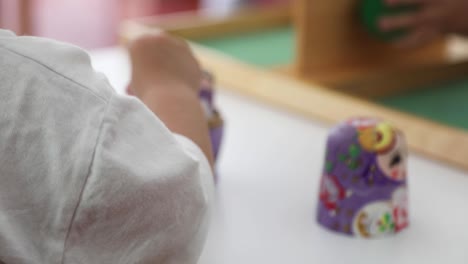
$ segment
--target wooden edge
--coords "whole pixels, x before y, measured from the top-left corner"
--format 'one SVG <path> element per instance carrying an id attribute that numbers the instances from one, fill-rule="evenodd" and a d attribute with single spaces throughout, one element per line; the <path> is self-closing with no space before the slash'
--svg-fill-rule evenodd
<path id="1" fill-rule="evenodd" d="M 164 30 L 166 32 L 188 39 L 196 39 L 220 36 L 222 35 L 256 31 L 277 26 L 287 25 L 291 24 L 292 18 L 290 5 L 282 5 L 265 9 L 254 8 L 241 10 L 225 16 L 215 15 L 205 10 L 193 12 L 188 12 L 172 15 L 167 15 L 159 17 L 152 17 L 133 20 L 127 20 L 122 23 L 120 29 L 120 36 L 127 40 L 131 38 L 135 34 L 134 30 L 137 29 L 139 33 L 146 32 L 150 33 L 156 31 Z"/>
<path id="2" fill-rule="evenodd" d="M 456 81 L 468 77 L 468 61 L 443 64 L 404 70 L 394 71 L 367 76 L 361 79 L 355 79 L 346 83 L 331 83 L 324 82 L 324 84 L 329 84 L 335 87 L 340 91 L 365 98 L 380 98 L 397 94 L 411 90 L 426 89 L 428 85 L 433 86 L 441 85 L 447 82 L 447 80 Z"/>
<path id="3" fill-rule="evenodd" d="M 411 90 L 416 90 L 425 88 L 429 85 L 434 86 L 443 84 L 449 80 L 454 81 L 468 77 L 468 61 L 460 61 L 448 62 L 444 64 L 423 66 L 415 68 L 388 70 L 374 70 L 366 72 L 354 73 L 350 71 L 344 72 L 327 72 L 306 76 L 299 75 L 295 69 L 295 65 L 284 66 L 275 68 L 276 71 L 307 81 L 315 83 L 352 95 L 368 99 L 384 97 L 394 95 Z"/>
<path id="4" fill-rule="evenodd" d="M 441 125 L 421 118 L 396 111 L 328 89 L 269 71 L 256 68 L 214 51 L 198 46 L 194 46 L 195 53 L 205 68 L 213 72 L 222 88 L 237 92 L 312 118 L 319 118 L 327 122 L 336 123 L 354 116 L 377 116 L 389 120 L 405 132 L 410 148 L 415 151 L 462 168 L 468 171 L 468 132 L 461 130 Z"/>

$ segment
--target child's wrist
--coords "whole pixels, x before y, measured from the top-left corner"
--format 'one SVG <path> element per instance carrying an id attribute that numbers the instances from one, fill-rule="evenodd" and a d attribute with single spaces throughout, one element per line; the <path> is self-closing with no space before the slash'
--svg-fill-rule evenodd
<path id="1" fill-rule="evenodd" d="M 186 101 L 191 100 L 198 102 L 198 92 L 196 91 L 188 85 L 180 83 L 181 84 L 174 84 L 170 85 L 159 84 L 155 85 L 148 89 L 144 89 L 141 93 L 136 95 L 144 102 L 153 102 L 159 100 L 165 100 L 172 101 L 175 103 L 180 100 Z"/>
<path id="2" fill-rule="evenodd" d="M 135 92 L 136 96 L 141 98 L 148 97 L 152 97 L 158 94 L 183 94 L 181 93 L 193 94 L 194 97 L 198 97 L 199 86 L 193 86 L 181 81 L 177 80 L 170 80 L 166 81 L 150 82 L 141 83 L 137 83 L 133 82 L 131 85 L 133 91 Z"/>

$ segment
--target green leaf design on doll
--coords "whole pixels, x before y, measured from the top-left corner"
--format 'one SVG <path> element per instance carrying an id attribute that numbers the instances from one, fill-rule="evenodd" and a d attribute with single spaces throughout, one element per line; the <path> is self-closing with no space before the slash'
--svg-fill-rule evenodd
<path id="1" fill-rule="evenodd" d="M 361 153 L 361 151 L 359 147 L 357 145 L 353 144 L 349 147 L 348 153 L 349 151 L 349 156 L 353 158 L 358 158 Z"/>
<path id="2" fill-rule="evenodd" d="M 332 162 L 331 161 L 327 161 L 326 164 L 326 169 L 327 173 L 331 173 L 334 167 Z"/>
<path id="3" fill-rule="evenodd" d="M 357 170 L 355 169 L 359 168 L 359 161 L 355 159 L 349 159 L 347 164 L 350 169 Z"/>
<path id="4" fill-rule="evenodd" d="M 344 162 L 345 162 L 347 158 L 345 154 L 339 154 L 339 158 L 338 156 L 339 161 Z"/>
<path id="5" fill-rule="evenodd" d="M 388 232 L 388 231 L 393 232 L 395 229 L 395 225 L 391 214 L 387 212 L 382 217 L 378 222 L 379 230 L 381 233 Z"/>
<path id="6" fill-rule="evenodd" d="M 354 170 L 358 169 L 360 166 L 360 160 L 361 150 L 359 146 L 355 144 L 351 144 L 348 149 L 348 153 L 344 154 L 343 153 L 339 154 L 338 159 L 339 161 L 344 162 L 349 169 Z"/>

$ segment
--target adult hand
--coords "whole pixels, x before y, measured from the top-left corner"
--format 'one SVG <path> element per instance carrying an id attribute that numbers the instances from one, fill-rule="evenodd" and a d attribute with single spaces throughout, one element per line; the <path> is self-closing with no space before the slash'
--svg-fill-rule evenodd
<path id="1" fill-rule="evenodd" d="M 468 0 L 386 0 L 386 4 L 390 6 L 407 5 L 415 5 L 419 6 L 417 11 L 399 15 L 381 18 L 380 23 L 381 30 L 386 31 L 390 31 L 398 29 L 408 29 L 409 33 L 408 35 L 396 41 L 397 45 L 403 47 L 415 47 L 420 46 L 444 34 L 451 33 L 468 35 Z"/>

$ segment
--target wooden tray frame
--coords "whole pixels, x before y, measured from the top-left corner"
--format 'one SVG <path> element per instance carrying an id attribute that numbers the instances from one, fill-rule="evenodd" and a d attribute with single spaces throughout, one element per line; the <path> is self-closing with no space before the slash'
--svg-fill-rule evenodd
<path id="1" fill-rule="evenodd" d="M 346 92 L 364 97 L 379 97 L 425 85 L 429 83 L 433 84 L 448 78 L 453 79 L 468 73 L 468 66 L 467 62 L 455 63 L 447 54 L 447 48 L 449 41 L 447 37 L 441 37 L 429 43 L 413 49 L 404 49 L 377 39 L 367 33 L 359 18 L 359 0 L 322 1 L 318 0 L 295 0 L 295 26 L 297 33 L 297 57 L 295 73 L 303 78 L 312 80 L 328 87 L 334 87 Z"/>
<path id="2" fill-rule="evenodd" d="M 194 51 L 204 67 L 213 72 L 222 88 L 234 91 L 312 118 L 318 118 L 327 122 L 335 123 L 346 119 L 352 116 L 378 116 L 388 120 L 405 131 L 410 149 L 461 168 L 468 170 L 468 132 L 441 124 L 409 114 L 390 109 L 357 97 L 346 94 L 341 91 L 297 77 L 296 73 L 288 74 L 283 74 L 276 70 L 262 69 L 242 62 L 216 51 L 192 44 Z M 192 40 L 199 38 L 221 36 L 228 34 L 252 31 L 290 24 L 292 20 L 291 7 L 280 7 L 267 10 L 247 10 L 224 17 L 206 15 L 205 11 L 166 16 L 162 18 L 146 18 L 137 20 L 125 21 L 120 30 L 120 34 L 123 44 L 142 34 L 149 34 L 162 31 Z M 426 74 L 421 74 L 417 76 L 405 76 L 409 83 L 418 84 L 427 84 L 424 78 L 434 81 L 453 78 L 467 72 L 468 63 L 464 61 L 451 60 L 445 67 L 437 67 L 425 69 Z M 370 76 L 368 82 L 383 81 L 379 76 Z M 448 54 L 453 58 L 457 58 L 457 54 Z M 457 39 L 453 44 L 460 44 Z"/>

